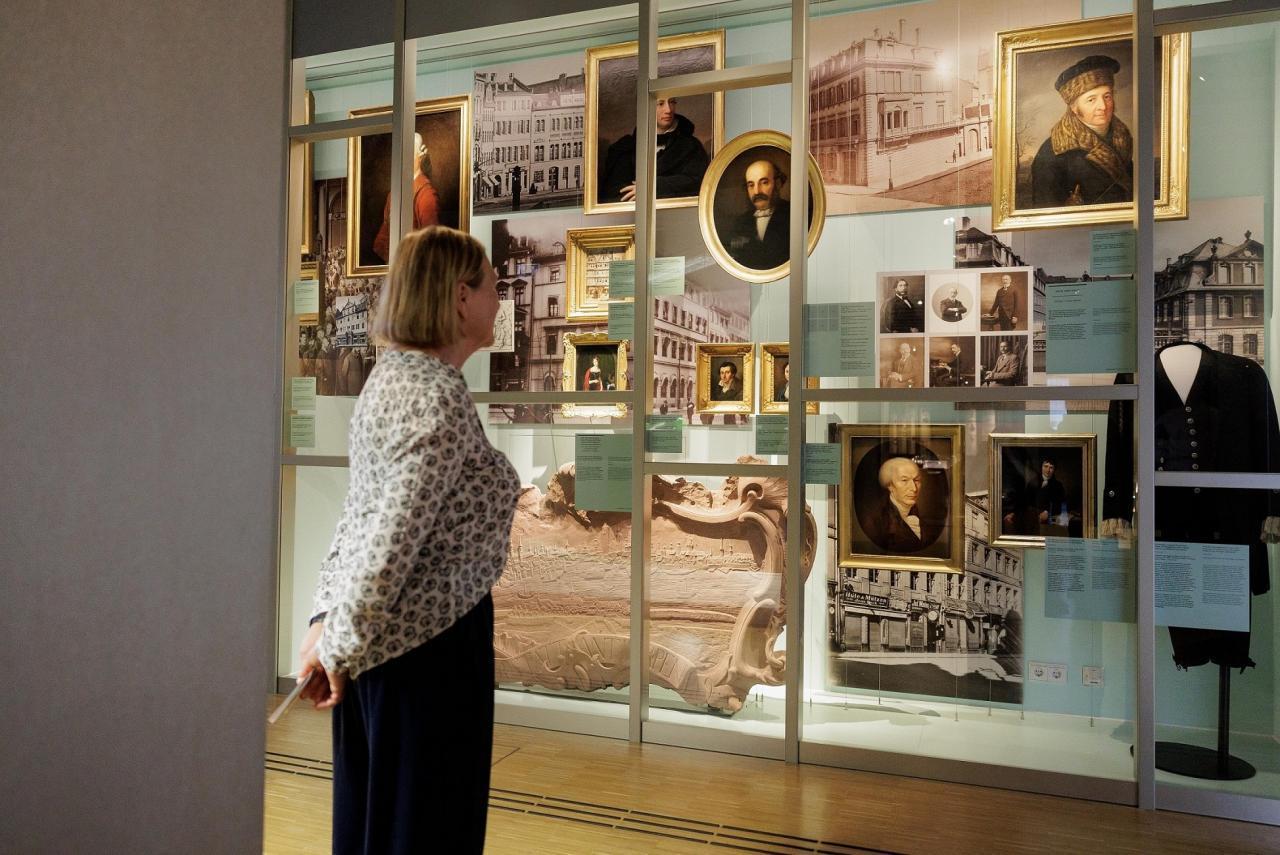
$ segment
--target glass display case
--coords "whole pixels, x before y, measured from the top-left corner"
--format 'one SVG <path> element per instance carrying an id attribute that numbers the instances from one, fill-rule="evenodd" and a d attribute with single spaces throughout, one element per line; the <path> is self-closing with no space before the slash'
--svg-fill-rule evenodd
<path id="1" fill-rule="evenodd" d="M 1268 592 L 1280 529 L 1280 450 L 1269 370 L 1275 351 L 1266 243 L 1274 228 L 1276 23 L 1232 18 L 1233 7 L 1101 0 L 761 3 L 739 0 L 592 9 L 544 22 L 510 21 L 378 47 L 294 60 L 290 228 L 304 252 L 286 263 L 279 677 L 291 672 L 318 567 L 346 487 L 346 424 L 380 349 L 367 333 L 393 236 L 435 222 L 468 230 L 489 249 L 502 301 L 493 344 L 463 368 L 490 442 L 510 459 L 523 481 L 506 573 L 495 589 L 498 720 L 645 741 L 1280 823 L 1276 601 Z"/>

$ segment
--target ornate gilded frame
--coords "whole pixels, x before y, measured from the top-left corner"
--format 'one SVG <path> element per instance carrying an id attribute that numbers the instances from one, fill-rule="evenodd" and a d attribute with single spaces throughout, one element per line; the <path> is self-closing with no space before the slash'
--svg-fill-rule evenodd
<path id="1" fill-rule="evenodd" d="M 784 414 L 788 412 L 789 402 L 774 400 L 774 392 L 776 384 L 775 359 L 780 358 L 789 359 L 789 343 L 763 343 L 759 346 L 761 351 L 760 414 Z M 816 415 L 819 411 L 818 402 L 812 401 L 805 404 L 805 415 Z M 818 377 L 806 377 L 805 387 L 811 389 L 819 388 Z"/>
<path id="2" fill-rule="evenodd" d="M 1019 54 L 1128 39 L 1133 37 L 1132 16 L 1119 15 L 1049 26 L 1007 31 L 997 34 L 997 66 L 992 215 L 994 231 L 1127 222 L 1133 220 L 1134 202 L 1030 209 L 1017 208 L 1016 118 L 1014 101 L 1016 60 Z M 1159 194 L 1155 201 L 1155 219 L 1184 219 L 1188 214 L 1190 33 L 1181 33 L 1160 37 L 1160 160 L 1157 178 Z"/>
<path id="3" fill-rule="evenodd" d="M 562 365 L 562 391 L 569 392 L 579 391 L 576 386 L 577 362 L 577 351 L 580 346 L 591 345 L 614 345 L 617 349 L 617 391 L 627 390 L 627 340 L 610 339 L 607 332 L 575 333 L 565 332 L 562 338 L 564 357 Z M 584 417 L 588 418 L 609 416 L 626 417 L 628 410 L 627 405 L 622 403 L 596 406 L 566 403 L 561 406 L 562 414 L 565 418 Z"/>
<path id="4" fill-rule="evenodd" d="M 1040 548 L 1045 547 L 1045 537 L 1038 535 L 1004 534 L 1003 529 L 1003 492 L 1002 453 L 1005 448 L 1022 447 L 1068 449 L 1081 452 L 1082 458 L 1082 538 L 1096 537 L 1097 504 L 1096 499 L 1096 434 L 1062 434 L 1058 433 L 1034 434 L 990 433 L 988 462 L 989 516 L 989 541 L 994 546 Z"/>
<path id="5" fill-rule="evenodd" d="M 790 261 L 769 270 L 758 270 L 742 265 L 729 254 L 718 234 L 715 223 L 715 199 L 719 184 L 730 164 L 742 153 L 756 147 L 773 147 L 782 151 L 786 158 L 790 158 L 791 140 L 788 135 L 772 130 L 755 130 L 740 135 L 724 145 L 709 166 L 703 180 L 698 199 L 698 221 L 705 242 L 712 256 L 722 268 L 740 280 L 757 284 L 772 282 L 787 276 L 790 269 Z M 826 203 L 824 187 L 817 162 L 811 153 L 807 156 L 807 169 L 812 207 L 812 220 L 808 227 L 807 252 L 812 253 L 824 228 Z M 748 202 L 743 195 L 744 211 Z"/>
<path id="6" fill-rule="evenodd" d="M 615 250 L 609 260 L 633 260 L 635 256 L 635 225 L 624 225 L 567 229 L 566 234 L 567 251 L 566 268 L 566 320 L 572 323 L 607 322 L 609 295 L 603 298 L 593 297 L 588 293 L 588 278 L 592 255 Z M 605 277 L 606 291 L 608 270 L 606 261 Z"/>
<path id="7" fill-rule="evenodd" d="M 754 365 L 755 347 L 753 343 L 738 343 L 720 344 L 696 343 L 696 361 L 695 408 L 697 413 L 720 414 L 751 414 L 754 410 Z M 712 401 L 710 395 L 711 391 L 713 363 L 716 357 L 742 357 L 742 371 L 740 379 L 743 387 L 743 398 L 742 402 L 730 401 Z"/>
<path id="8" fill-rule="evenodd" d="M 417 102 L 415 110 L 415 118 L 431 114 L 458 111 L 460 116 L 458 175 L 459 183 L 458 215 L 459 219 L 458 230 L 468 232 L 471 203 L 472 108 L 470 95 L 458 95 Z M 347 240 L 346 277 L 380 276 L 388 272 L 388 265 L 362 265 L 358 264 L 360 225 L 360 170 L 361 166 L 360 137 L 354 137 L 348 140 Z M 351 118 L 389 114 L 392 107 L 375 107 L 348 111 Z"/>
<path id="9" fill-rule="evenodd" d="M 595 214 L 634 211 L 634 202 L 598 202 L 598 171 L 603 154 L 597 151 L 599 113 L 598 102 L 600 90 L 599 70 L 602 61 L 638 55 L 638 41 L 587 48 L 585 63 L 585 116 L 583 208 L 584 214 Z M 697 47 L 713 46 L 715 53 L 714 70 L 724 68 L 725 42 L 725 31 L 721 29 L 662 37 L 658 41 L 659 53 Z M 724 91 L 720 89 L 714 93 L 713 112 L 713 158 L 722 146 L 724 141 Z M 697 196 L 656 199 L 656 208 L 690 207 L 697 204 Z"/>
<path id="10" fill-rule="evenodd" d="M 964 426 L 956 424 L 843 424 L 837 426 L 836 432 L 841 448 L 841 477 L 837 492 L 838 542 L 838 566 L 905 571 L 922 571 L 964 573 L 965 505 Z M 944 439 L 950 442 L 950 454 L 945 466 L 952 477 L 948 486 L 949 558 L 897 556 L 855 552 L 853 548 L 854 532 L 854 488 L 855 462 L 852 445 L 854 439 L 898 439 L 922 441 Z"/>
<path id="11" fill-rule="evenodd" d="M 315 218 L 314 187 L 313 143 L 303 143 L 302 189 L 302 202 L 301 215 L 302 225 L 301 254 L 304 258 L 314 253 L 313 241 L 316 228 Z M 305 110 L 304 123 L 310 125 L 314 120 L 314 93 L 310 90 L 305 91 Z"/>

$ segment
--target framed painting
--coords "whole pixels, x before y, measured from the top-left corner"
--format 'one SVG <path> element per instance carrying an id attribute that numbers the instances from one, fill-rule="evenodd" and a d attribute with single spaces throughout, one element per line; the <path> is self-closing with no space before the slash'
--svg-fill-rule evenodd
<path id="1" fill-rule="evenodd" d="M 787 414 L 790 397 L 791 382 L 789 362 L 789 343 L 765 343 L 760 345 L 761 359 L 760 411 L 763 414 Z M 819 411 L 818 401 L 806 402 L 805 411 L 806 415 L 816 415 Z M 808 377 L 805 381 L 806 388 L 815 389 L 819 387 L 818 377 Z"/>
<path id="2" fill-rule="evenodd" d="M 748 414 L 753 412 L 754 348 L 753 343 L 708 344 L 700 343 L 696 345 L 696 401 L 695 408 L 698 413 L 723 414 Z"/>
<path id="3" fill-rule="evenodd" d="M 610 262 L 617 260 L 633 260 L 635 256 L 635 226 L 627 225 L 569 229 L 566 232 L 567 256 L 566 286 L 567 320 L 572 323 L 607 322 L 608 316 Z"/>
<path id="4" fill-rule="evenodd" d="M 1095 536 L 1097 510 L 1095 498 L 1096 434 L 1015 434 L 995 433 L 990 435 L 989 476 L 991 507 L 989 518 L 991 544 L 1001 546 L 1043 547 L 1046 537 L 1090 538 Z"/>
<path id="5" fill-rule="evenodd" d="M 606 332 L 588 333 L 563 333 L 563 357 L 562 390 L 568 392 L 602 392 L 623 391 L 627 390 L 627 341 L 609 338 Z M 569 418 L 578 417 L 625 416 L 627 412 L 626 404 L 600 405 L 567 404 L 562 404 L 562 414 Z"/>

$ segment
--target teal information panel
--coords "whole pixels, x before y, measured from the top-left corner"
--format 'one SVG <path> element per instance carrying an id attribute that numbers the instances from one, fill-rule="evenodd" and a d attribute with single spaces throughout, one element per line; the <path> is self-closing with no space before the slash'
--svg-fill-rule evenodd
<path id="1" fill-rule="evenodd" d="M 1048 537 L 1045 541 L 1045 616 L 1053 618 L 1123 622 L 1133 622 L 1135 618 L 1136 588 L 1136 568 L 1134 551 L 1129 543 L 1121 540 Z"/>
<path id="2" fill-rule="evenodd" d="M 575 506 L 581 510 L 614 511 L 627 512 L 631 511 L 632 437 L 629 433 L 617 434 L 578 434 L 575 438 Z"/>
<path id="3" fill-rule="evenodd" d="M 657 296 L 666 295 L 681 295 L 685 293 L 685 258 L 682 256 L 672 257 L 655 258 L 651 268 L 650 287 L 651 295 Z"/>
<path id="4" fill-rule="evenodd" d="M 805 345 L 805 374 L 811 377 L 874 377 L 876 372 L 875 333 L 875 302 L 844 303 L 811 304 L 804 307 Z"/>
<path id="5" fill-rule="evenodd" d="M 319 310 L 319 282 L 315 280 L 299 280 L 294 283 L 293 290 L 293 310 L 295 315 L 317 314 Z"/>
<path id="6" fill-rule="evenodd" d="M 755 425 L 755 453 L 759 455 L 783 455 L 788 453 L 788 415 L 756 415 L 754 419 Z"/>
<path id="7" fill-rule="evenodd" d="M 1245 632 L 1250 629 L 1249 557 L 1247 545 L 1194 543 L 1180 543 L 1157 541 L 1155 545 L 1155 621 L 1156 625 Z"/>
<path id="8" fill-rule="evenodd" d="M 840 445 L 832 443 L 806 443 L 804 447 L 803 478 L 806 483 L 838 485 L 840 480 Z"/>
<path id="9" fill-rule="evenodd" d="M 1135 275 L 1136 259 L 1136 231 L 1128 226 L 1117 228 L 1096 229 L 1091 232 L 1091 256 L 1089 270 L 1092 276 L 1131 276 Z"/>
<path id="10" fill-rule="evenodd" d="M 646 417 L 646 451 L 650 453 L 672 453 L 679 454 L 683 453 L 684 418 L 680 416 L 662 415 L 651 415 Z"/>
<path id="11" fill-rule="evenodd" d="M 617 299 L 634 297 L 635 291 L 635 260 L 616 260 L 609 263 L 609 299 Z"/>
<path id="12" fill-rule="evenodd" d="M 1047 286 L 1046 327 L 1046 369 L 1052 374 L 1115 372 L 1133 372 L 1135 359 L 1136 311 L 1134 282 L 1130 280 L 1059 284 Z"/>
<path id="13" fill-rule="evenodd" d="M 316 418 L 313 413 L 295 414 L 289 416 L 289 446 L 297 449 L 314 448 L 316 443 Z"/>
<path id="14" fill-rule="evenodd" d="M 292 410 L 314 410 L 316 406 L 316 387 L 317 381 L 315 377 L 295 377 L 290 380 L 291 393 L 290 397 Z"/>
<path id="15" fill-rule="evenodd" d="M 623 303 L 611 302 L 608 308 L 608 335 L 610 339 L 619 340 L 630 340 L 635 330 L 635 303 Z"/>

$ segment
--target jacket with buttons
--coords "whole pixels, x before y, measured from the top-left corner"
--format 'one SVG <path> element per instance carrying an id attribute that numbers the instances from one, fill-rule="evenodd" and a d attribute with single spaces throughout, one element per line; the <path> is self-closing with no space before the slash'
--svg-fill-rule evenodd
<path id="1" fill-rule="evenodd" d="M 1184 403 L 1171 382 L 1157 354 L 1155 361 L 1155 463 L 1157 471 L 1249 472 L 1280 473 L 1280 427 L 1267 378 L 1261 367 L 1251 360 L 1218 352 L 1197 343 L 1202 353 L 1197 375 Z M 1248 544 L 1250 548 L 1251 593 L 1264 594 L 1270 587 L 1265 544 L 1259 540 L 1265 517 L 1276 514 L 1277 502 L 1272 491 L 1239 489 L 1157 488 L 1155 508 L 1155 538 L 1164 541 Z M 1134 483 L 1132 402 L 1115 401 L 1110 406 L 1102 518 L 1132 520 Z M 1132 383 L 1132 375 L 1119 375 L 1116 383 Z"/>

